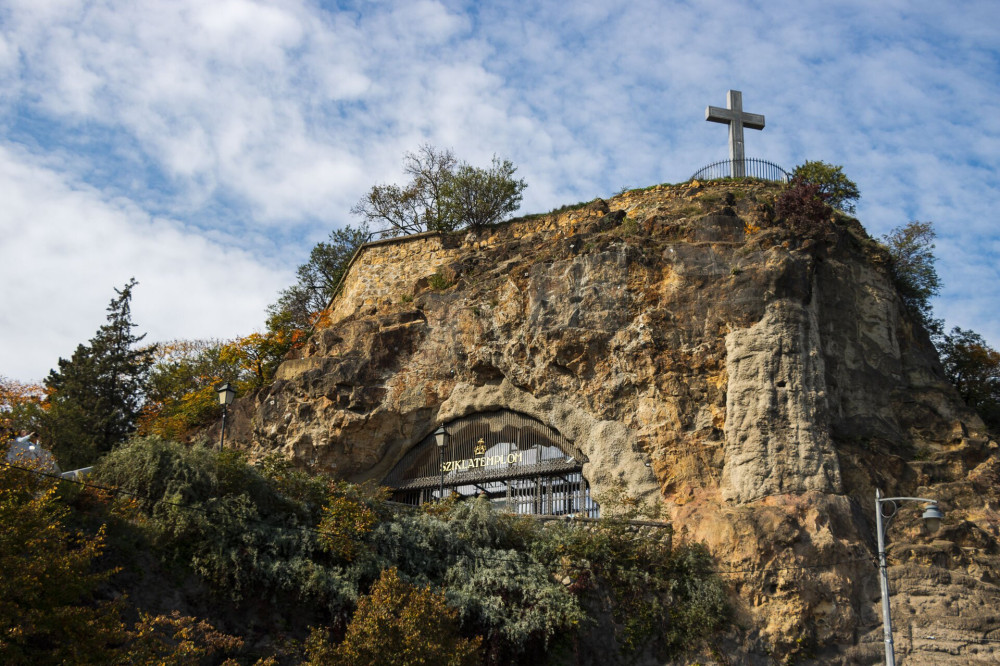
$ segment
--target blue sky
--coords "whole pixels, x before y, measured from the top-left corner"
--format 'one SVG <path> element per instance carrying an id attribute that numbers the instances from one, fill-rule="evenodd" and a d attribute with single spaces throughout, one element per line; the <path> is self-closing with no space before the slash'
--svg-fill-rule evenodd
<path id="1" fill-rule="evenodd" d="M 728 89 L 742 90 L 745 110 L 766 115 L 766 130 L 746 132 L 747 153 L 791 168 L 811 158 L 841 165 L 863 192 L 856 215 L 874 237 L 913 219 L 935 223 L 942 290 L 935 313 L 1000 345 L 1000 316 L 997 312 L 1000 184 L 1000 3 L 906 1 L 626 2 L 334 2 L 0 0 L 0 261 L 6 276 L 0 295 L 0 374 L 24 381 L 37 380 L 101 326 L 113 288 L 137 277 L 132 316 L 151 341 L 185 338 L 229 338 L 262 328 L 267 304 L 294 280 L 294 270 L 331 229 L 355 222 L 348 210 L 373 183 L 402 181 L 402 155 L 424 143 L 452 149 L 460 159 L 485 167 L 493 153 L 512 160 L 528 183 L 521 213 L 538 212 L 632 187 L 684 180 L 699 167 L 727 156 L 726 127 L 703 120 L 706 105 L 724 106 Z"/>

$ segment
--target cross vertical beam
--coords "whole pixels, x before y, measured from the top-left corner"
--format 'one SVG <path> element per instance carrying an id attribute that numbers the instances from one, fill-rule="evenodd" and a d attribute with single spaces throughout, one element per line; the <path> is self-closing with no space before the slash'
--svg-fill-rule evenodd
<path id="1" fill-rule="evenodd" d="M 706 121 L 729 124 L 729 151 L 732 168 L 731 177 L 745 177 L 745 161 L 743 127 L 761 130 L 765 127 L 765 119 L 763 115 L 744 112 L 742 108 L 742 95 L 741 91 L 729 90 L 727 96 L 727 108 L 708 106 L 706 110 Z"/>

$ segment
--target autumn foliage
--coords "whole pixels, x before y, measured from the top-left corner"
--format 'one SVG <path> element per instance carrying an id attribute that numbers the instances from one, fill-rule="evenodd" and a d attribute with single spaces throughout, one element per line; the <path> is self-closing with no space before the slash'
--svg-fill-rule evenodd
<path id="1" fill-rule="evenodd" d="M 221 413 L 216 386 L 225 381 L 236 386 L 238 396 L 247 395 L 272 381 L 277 367 L 288 352 L 304 343 L 306 332 L 297 328 L 284 331 L 257 332 L 228 341 L 181 340 L 161 343 L 158 347 L 147 385 L 147 399 L 139 419 L 137 433 L 142 436 L 154 435 L 169 439 L 185 441 L 220 417 Z"/>
<path id="2" fill-rule="evenodd" d="M 41 385 L 21 382 L 0 375 L 0 444 L 19 435 L 24 432 L 35 428 L 39 414 L 41 413 L 45 391 Z"/>
<path id="3" fill-rule="evenodd" d="M 119 597 L 113 601 L 100 599 L 98 592 L 117 571 L 98 565 L 108 539 L 104 525 L 89 533 L 68 526 L 75 517 L 72 508 L 62 499 L 58 480 L 33 467 L 31 460 L 0 463 L 0 654 L 0 664 L 79 664 L 132 663 L 198 664 L 203 656 L 232 654 L 243 646 L 241 639 L 218 632 L 207 622 L 175 613 L 168 616 L 140 613 L 140 620 L 130 627 L 121 619 L 127 610 L 127 598 Z M 93 495 L 88 503 L 77 496 L 77 505 L 106 506 L 107 495 L 87 489 L 82 494 Z"/>
<path id="4" fill-rule="evenodd" d="M 309 665 L 340 664 L 347 666 L 380 666 L 387 663 L 402 666 L 470 666 L 480 663 L 481 637 L 463 638 L 459 632 L 458 611 L 447 605 L 445 595 L 432 590 L 430 586 L 418 587 L 401 579 L 396 567 L 383 571 L 369 593 L 359 599 L 356 610 L 348 626 L 344 640 L 333 647 L 323 631 L 314 631 L 308 643 Z"/>

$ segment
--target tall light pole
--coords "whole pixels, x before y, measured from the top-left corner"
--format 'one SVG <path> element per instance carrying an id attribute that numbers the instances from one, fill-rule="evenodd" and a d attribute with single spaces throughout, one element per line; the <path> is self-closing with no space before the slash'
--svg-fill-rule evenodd
<path id="1" fill-rule="evenodd" d="M 937 500 L 913 497 L 899 497 L 885 498 L 881 496 L 880 490 L 876 489 L 876 523 L 878 542 L 878 555 L 885 649 L 885 660 L 887 666 L 895 666 L 894 645 L 893 641 L 885 547 L 885 534 L 890 520 L 897 513 L 897 502 L 906 501 L 913 501 L 922 502 L 927 505 L 922 517 L 925 521 L 925 525 L 930 533 L 936 532 L 944 515 L 939 508 Z M 889 513 L 884 513 L 884 507 L 889 509 Z"/>
<path id="2" fill-rule="evenodd" d="M 444 482 L 444 452 L 447 441 L 447 433 L 443 425 L 440 425 L 434 433 L 435 440 L 439 450 L 439 470 L 440 474 L 439 495 L 439 501 L 444 500 L 443 488 Z"/>
<path id="3" fill-rule="evenodd" d="M 222 426 L 220 436 L 220 450 L 224 448 L 225 431 L 227 418 L 227 408 L 233 401 L 236 393 L 235 389 L 227 382 L 215 387 L 218 394 L 220 403 L 223 409 L 222 422 Z"/>

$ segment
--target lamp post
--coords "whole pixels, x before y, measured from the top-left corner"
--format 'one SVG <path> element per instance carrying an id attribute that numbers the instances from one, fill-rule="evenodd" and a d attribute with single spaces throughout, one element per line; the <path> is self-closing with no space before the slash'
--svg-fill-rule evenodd
<path id="1" fill-rule="evenodd" d="M 222 426 L 220 436 L 220 450 L 224 447 L 224 443 L 227 414 L 227 407 L 233 402 L 236 392 L 234 388 L 227 382 L 215 387 L 218 394 L 220 403 L 223 407 Z"/>
<path id="2" fill-rule="evenodd" d="M 447 441 L 447 433 L 443 425 L 441 425 L 435 430 L 434 434 L 435 440 L 439 450 L 439 470 L 440 474 L 439 495 L 439 502 L 444 499 L 443 491 L 444 481 L 444 451 Z"/>
<path id="3" fill-rule="evenodd" d="M 940 525 L 943 514 L 938 505 L 937 500 L 913 497 L 896 497 L 886 498 L 882 497 L 880 490 L 876 489 L 876 523 L 878 542 L 878 561 L 882 607 L 886 666 L 895 666 L 894 645 L 893 641 L 885 547 L 885 535 L 890 520 L 897 512 L 897 502 L 906 501 L 912 501 L 923 502 L 927 504 L 922 517 L 925 521 L 925 525 L 930 533 L 936 532 Z M 889 509 L 889 513 L 884 513 L 884 505 Z"/>

